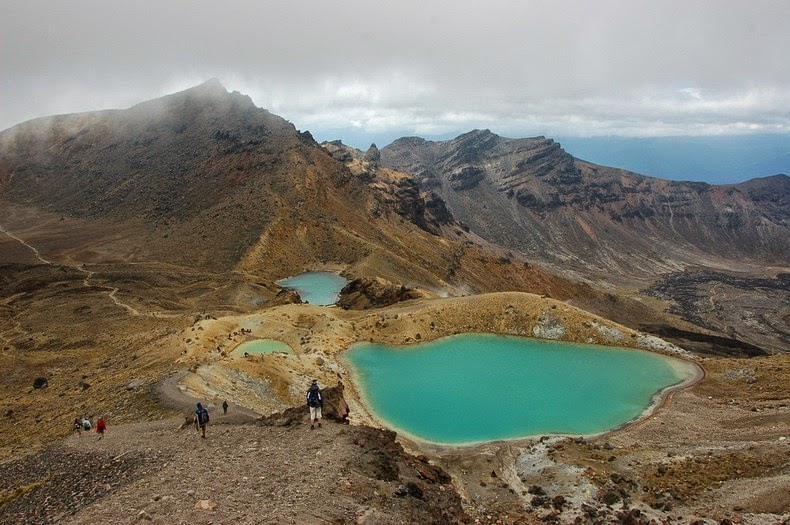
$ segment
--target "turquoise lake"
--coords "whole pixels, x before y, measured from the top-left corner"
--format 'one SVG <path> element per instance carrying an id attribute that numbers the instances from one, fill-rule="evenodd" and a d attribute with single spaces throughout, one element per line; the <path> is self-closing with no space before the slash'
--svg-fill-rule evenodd
<path id="1" fill-rule="evenodd" d="M 312 271 L 303 273 L 293 277 L 276 281 L 280 286 L 293 289 L 297 291 L 303 300 L 312 304 L 324 306 L 335 304 L 338 299 L 339 293 L 349 281 L 336 273 L 324 271 Z"/>
<path id="2" fill-rule="evenodd" d="M 662 390 L 696 376 L 696 365 L 645 351 L 487 334 L 463 334 L 407 347 L 394 348 L 368 343 L 356 344 L 345 354 L 363 400 L 373 414 L 385 424 L 418 439 L 446 444 L 461 444 L 548 434 L 579 435 L 595 434 L 615 428 L 641 415 Z"/>
<path id="3" fill-rule="evenodd" d="M 281 341 L 272 339 L 258 339 L 256 340 L 248 341 L 241 344 L 233 350 L 233 355 L 243 356 L 245 352 L 249 354 L 276 353 L 293 353 L 292 348 L 287 344 Z"/>

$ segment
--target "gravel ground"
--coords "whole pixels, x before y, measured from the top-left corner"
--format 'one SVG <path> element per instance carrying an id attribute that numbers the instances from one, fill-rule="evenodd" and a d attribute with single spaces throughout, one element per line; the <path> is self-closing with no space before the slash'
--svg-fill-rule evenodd
<path id="1" fill-rule="evenodd" d="M 220 412 L 202 440 L 192 427 L 179 429 L 183 420 L 174 419 L 113 427 L 110 421 L 107 435 L 99 441 L 94 433 L 72 436 L 42 452 L 3 465 L 0 481 L 7 503 L 0 508 L 0 524 L 76 523 L 84 524 L 115 523 L 208 524 L 233 523 L 456 523 L 469 520 L 461 510 L 461 503 L 446 474 L 423 459 L 405 454 L 390 431 L 326 422 L 311 432 L 306 417 L 244 424 L 227 423 Z"/>

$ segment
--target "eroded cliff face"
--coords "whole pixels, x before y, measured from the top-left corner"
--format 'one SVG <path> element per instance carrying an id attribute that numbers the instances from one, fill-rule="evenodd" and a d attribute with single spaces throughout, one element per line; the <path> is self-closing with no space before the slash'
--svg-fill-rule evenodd
<path id="1" fill-rule="evenodd" d="M 381 150 L 382 165 L 415 174 L 424 185 L 443 197 L 453 215 L 484 238 L 554 264 L 568 266 L 584 273 L 635 275 L 645 276 L 675 271 L 689 264 L 701 264 L 712 258 L 718 260 L 744 258 L 762 262 L 786 263 L 790 252 L 790 178 L 783 175 L 726 186 L 714 186 L 703 183 L 667 181 L 612 168 L 598 166 L 573 158 L 554 141 L 543 137 L 520 139 L 503 138 L 485 130 L 471 132 L 448 141 L 432 142 L 416 138 L 399 139 Z"/>
<path id="2" fill-rule="evenodd" d="M 453 226 L 454 218 L 442 199 L 427 187 L 422 188 L 419 179 L 411 174 L 380 167 L 381 154 L 374 143 L 366 152 L 350 147 L 338 140 L 321 144 L 332 157 L 341 162 L 361 181 L 374 191 L 376 206 L 369 211 L 375 216 L 386 210 L 392 211 L 426 231 L 438 235 L 443 226 Z"/>

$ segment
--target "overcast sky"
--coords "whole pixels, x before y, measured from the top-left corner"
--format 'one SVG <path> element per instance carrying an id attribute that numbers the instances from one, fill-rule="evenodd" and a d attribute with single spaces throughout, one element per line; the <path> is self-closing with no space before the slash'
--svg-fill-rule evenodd
<path id="1" fill-rule="evenodd" d="M 504 136 L 643 136 L 790 133 L 790 1 L 671 0 L 471 1 L 272 0 L 250 1 L 61 1 L 3 0 L 0 4 L 0 129 L 42 115 L 126 107 L 218 77 L 226 88 L 250 95 L 256 104 L 282 116 L 320 140 L 339 138 L 354 145 L 370 144 L 362 137 L 451 136 L 476 128 L 488 128 Z"/>

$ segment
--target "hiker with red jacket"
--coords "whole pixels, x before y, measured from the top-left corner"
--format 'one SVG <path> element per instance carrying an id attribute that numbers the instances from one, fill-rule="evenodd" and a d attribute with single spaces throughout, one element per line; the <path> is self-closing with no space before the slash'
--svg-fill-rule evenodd
<path id="1" fill-rule="evenodd" d="M 99 433 L 99 440 L 102 439 L 106 430 L 106 424 L 102 416 L 101 415 L 96 424 L 96 431 L 98 435 Z"/>

